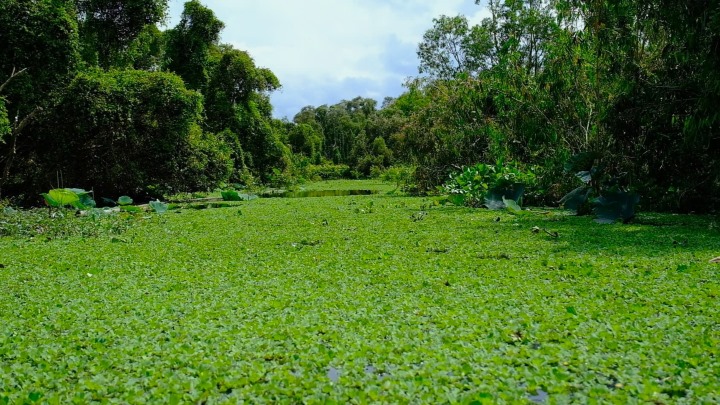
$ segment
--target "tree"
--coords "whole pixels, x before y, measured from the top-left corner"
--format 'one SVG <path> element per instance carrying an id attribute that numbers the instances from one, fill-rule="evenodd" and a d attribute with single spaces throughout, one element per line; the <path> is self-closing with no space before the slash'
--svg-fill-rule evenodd
<path id="1" fill-rule="evenodd" d="M 224 131 L 225 135 L 234 134 L 235 140 L 230 143 L 236 145 L 235 156 L 236 161 L 242 160 L 258 174 L 268 173 L 271 168 L 288 164 L 286 147 L 282 144 L 272 124 L 272 107 L 269 100 L 269 93 L 279 88 L 280 84 L 277 78 L 269 69 L 257 67 L 247 52 L 237 50 L 226 46 L 215 50 L 221 57 L 213 64 L 206 90 L 207 127 L 214 132 Z"/>
<path id="2" fill-rule="evenodd" d="M 116 64 L 116 68 L 122 68 L 152 71 L 160 71 L 162 64 L 165 38 L 163 32 L 160 31 L 156 25 L 147 25 L 128 46 L 124 53 L 119 55 Z"/>
<path id="3" fill-rule="evenodd" d="M 202 98 L 199 93 L 187 89 L 179 77 L 171 73 L 129 70 L 104 72 L 100 70 L 91 70 L 76 77 L 54 107 L 46 111 L 38 122 L 36 131 L 43 135 L 33 147 L 33 159 L 39 162 L 41 168 L 34 179 L 36 185 L 47 184 L 61 171 L 66 184 L 95 190 L 100 196 L 127 195 L 160 197 L 167 194 L 201 188 L 211 188 L 219 182 L 227 180 L 231 163 L 228 149 L 220 141 L 201 131 Z"/>
<path id="4" fill-rule="evenodd" d="M 224 23 L 217 18 L 212 10 L 203 6 L 198 0 L 193 0 L 185 3 L 180 22 L 176 27 L 167 32 L 167 43 L 165 53 L 165 68 L 178 74 L 185 82 L 189 89 L 202 90 L 208 81 L 209 70 L 208 66 L 211 49 L 219 43 L 220 33 L 224 27 Z"/>
<path id="5" fill-rule="evenodd" d="M 488 30 L 482 26 L 470 27 L 465 16 L 448 17 L 444 15 L 433 20 L 433 27 L 424 34 L 423 40 L 419 45 L 417 53 L 420 61 L 419 72 L 433 77 L 446 79 L 454 77 L 461 73 L 473 73 L 487 67 L 489 52 L 492 46 Z"/>
<path id="6" fill-rule="evenodd" d="M 301 154 L 310 159 L 311 162 L 318 163 L 321 161 L 322 151 L 322 144 L 323 140 L 321 136 L 315 131 L 313 127 L 307 124 L 295 124 L 290 130 L 288 134 L 288 142 L 292 149 L 293 153 Z"/>
<path id="7" fill-rule="evenodd" d="M 18 154 L 27 153 L 26 144 L 21 136 L 26 130 L 28 125 L 41 109 L 49 104 L 53 97 L 53 93 L 65 85 L 74 73 L 77 64 L 78 50 L 77 22 L 72 1 L 55 1 L 5 0 L 0 3 L 0 96 L 6 112 L 0 116 L 6 116 L 10 122 L 5 125 L 6 143 L 0 143 L 0 191 L 11 179 L 11 170 Z M 11 128 L 8 133 L 7 124 Z"/>
<path id="8" fill-rule="evenodd" d="M 83 56 L 86 62 L 93 66 L 99 66 L 106 69 L 117 65 L 123 54 L 138 36 L 146 30 L 146 26 L 156 24 L 164 19 L 167 11 L 167 0 L 76 0 L 80 29 Z"/>

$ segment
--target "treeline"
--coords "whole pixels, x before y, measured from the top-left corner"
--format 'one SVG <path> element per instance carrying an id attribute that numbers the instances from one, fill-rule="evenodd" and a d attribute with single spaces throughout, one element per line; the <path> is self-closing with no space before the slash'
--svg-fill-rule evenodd
<path id="1" fill-rule="evenodd" d="M 463 16 L 436 18 L 418 46 L 419 76 L 407 81 L 405 93 L 378 106 L 375 100 L 359 98 L 330 105 L 304 107 L 291 121 L 273 119 L 268 95 L 281 85 L 271 71 L 256 66 L 249 54 L 218 42 L 223 23 L 198 1 L 187 2 L 179 25 L 163 32 L 156 27 L 166 14 L 167 1 L 58 0 L 7 0 L 0 3 L 0 189 L 4 194 L 33 196 L 59 183 L 112 195 L 161 195 L 185 190 L 210 189 L 230 183 L 289 182 L 299 178 L 359 177 L 376 175 L 394 164 L 414 167 L 417 188 L 431 191 L 447 180 L 449 174 L 479 162 L 525 170 L 534 167 L 535 189 L 531 195 L 535 203 L 554 204 L 579 184 L 574 172 L 581 156 L 596 189 L 637 192 L 644 208 L 708 212 L 720 207 L 720 101 L 720 0 L 677 2 L 666 0 L 524 0 L 489 0 L 490 17 L 474 26 Z"/>
<path id="2" fill-rule="evenodd" d="M 396 100 L 388 101 L 378 114 L 390 123 L 381 134 L 356 129 L 363 146 L 381 136 L 395 162 L 417 166 L 415 180 L 420 188 L 433 189 L 461 167 L 481 162 L 536 168 L 535 203 L 555 204 L 579 183 L 572 170 L 573 156 L 591 157 L 585 165 L 600 189 L 638 192 L 644 208 L 705 212 L 720 207 L 720 3 L 716 1 L 677 2 L 665 0 L 635 1 L 519 0 L 489 0 L 490 17 L 476 25 L 470 24 L 465 16 L 435 18 L 418 49 L 420 76 L 407 82 L 407 91 Z M 305 109 L 293 119 L 298 125 L 308 123 L 322 128 L 330 139 L 353 131 L 339 132 L 323 123 L 329 112 L 342 115 L 343 105 Z M 352 155 L 354 141 L 345 139 L 326 145 L 325 156 L 338 160 Z"/>
<path id="3" fill-rule="evenodd" d="M 186 3 L 178 26 L 161 32 L 157 25 L 166 18 L 167 0 L 39 0 L 5 0 L 0 3 L 0 115 L 0 188 L 3 194 L 24 197 L 31 202 L 42 191 L 61 186 L 94 189 L 98 196 L 130 195 L 144 197 L 156 197 L 180 191 L 209 189 L 231 182 L 252 182 L 266 180 L 273 170 L 287 171 L 292 162 L 290 149 L 282 140 L 273 120 L 269 94 L 281 85 L 271 70 L 258 67 L 248 53 L 218 42 L 224 25 L 211 10 L 194 0 Z"/>

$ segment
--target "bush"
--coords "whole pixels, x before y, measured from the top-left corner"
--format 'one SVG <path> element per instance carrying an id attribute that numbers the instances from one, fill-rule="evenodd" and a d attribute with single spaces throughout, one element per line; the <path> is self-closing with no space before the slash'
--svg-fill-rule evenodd
<path id="1" fill-rule="evenodd" d="M 535 184 L 536 179 L 533 169 L 524 170 L 521 165 L 513 162 L 506 164 L 500 162 L 496 165 L 490 165 L 482 163 L 464 169 L 457 173 L 450 175 L 450 180 L 441 189 L 448 194 L 451 201 L 458 205 L 465 205 L 475 207 L 485 206 L 497 209 L 505 207 L 504 200 L 512 200 L 520 204 L 526 187 Z"/>
<path id="2" fill-rule="evenodd" d="M 416 169 L 417 168 L 406 166 L 393 166 L 380 173 L 379 177 L 382 181 L 394 183 L 397 189 L 402 188 L 404 190 L 414 188 L 413 179 L 413 175 Z"/>
<path id="3" fill-rule="evenodd" d="M 310 180 L 327 180 L 346 179 L 352 177 L 349 165 L 335 164 L 323 164 L 321 165 L 309 165 L 304 168 L 303 178 L 304 177 Z"/>

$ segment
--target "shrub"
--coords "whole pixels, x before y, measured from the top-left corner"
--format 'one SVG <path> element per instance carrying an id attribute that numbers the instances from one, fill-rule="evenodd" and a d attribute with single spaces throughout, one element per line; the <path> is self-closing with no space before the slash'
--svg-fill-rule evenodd
<path id="1" fill-rule="evenodd" d="M 304 168 L 304 177 L 311 180 L 331 180 L 351 178 L 351 173 L 349 165 L 335 164 L 323 164 L 321 165 L 309 165 Z"/>
<path id="2" fill-rule="evenodd" d="M 405 166 L 393 166 L 380 173 L 379 177 L 382 181 L 394 183 L 397 189 L 401 188 L 405 190 L 413 187 L 413 174 L 416 169 L 415 167 Z"/>
<path id="3" fill-rule="evenodd" d="M 521 204 L 525 188 L 535 183 L 535 175 L 532 168 L 528 170 L 523 170 L 521 165 L 513 162 L 506 164 L 500 162 L 495 165 L 480 163 L 474 166 L 467 167 L 456 173 L 450 175 L 450 180 L 442 187 L 443 191 L 449 195 L 450 201 L 456 204 L 477 207 L 484 205 L 492 209 L 500 209 L 506 207 L 505 200 L 511 200 Z"/>

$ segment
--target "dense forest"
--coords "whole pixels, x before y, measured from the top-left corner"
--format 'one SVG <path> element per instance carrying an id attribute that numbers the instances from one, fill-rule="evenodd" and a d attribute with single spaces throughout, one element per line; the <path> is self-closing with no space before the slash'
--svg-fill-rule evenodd
<path id="1" fill-rule="evenodd" d="M 65 185 L 95 190 L 96 194 L 156 197 L 182 191 L 264 183 L 282 185 L 303 179 L 377 176 L 394 166 L 411 167 L 416 191 L 436 190 L 453 173 L 481 162 L 534 174 L 534 189 L 528 196 L 537 204 L 557 204 L 567 193 L 580 190 L 578 177 L 600 192 L 639 194 L 644 208 L 683 211 L 710 211 L 720 207 L 720 33 L 720 5 L 719 1 L 489 0 L 490 17 L 474 26 L 463 16 L 440 16 L 433 20 L 418 47 L 419 75 L 407 81 L 405 93 L 379 102 L 361 97 L 331 105 L 306 106 L 290 120 L 273 119 L 269 95 L 282 84 L 270 70 L 257 66 L 247 52 L 219 42 L 224 23 L 197 0 L 187 2 L 178 25 L 163 32 L 158 27 L 167 13 L 167 1 L 62 0 L 58 1 L 3 0 L 0 4 L 0 194 L 28 201 L 49 188 Z"/>

